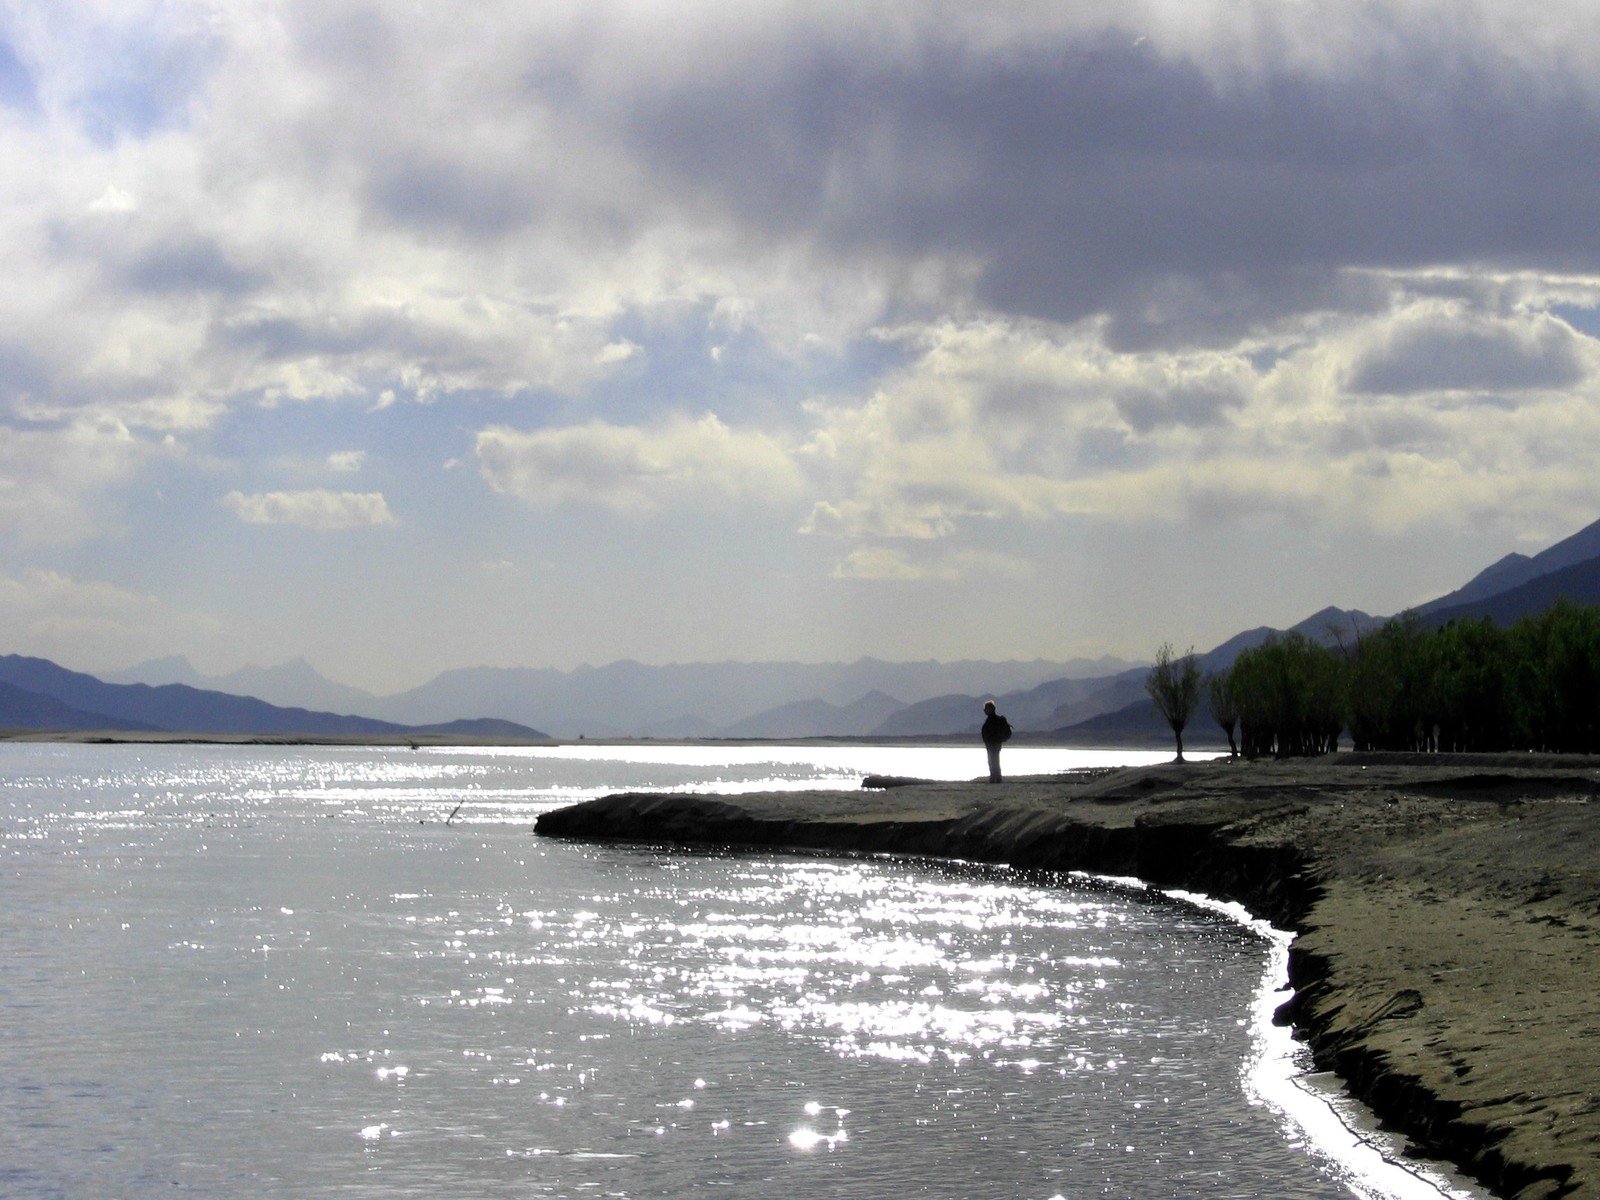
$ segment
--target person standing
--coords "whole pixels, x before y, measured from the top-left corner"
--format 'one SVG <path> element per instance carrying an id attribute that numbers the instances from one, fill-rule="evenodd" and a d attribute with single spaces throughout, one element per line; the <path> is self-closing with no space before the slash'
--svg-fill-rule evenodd
<path id="1" fill-rule="evenodd" d="M 997 783 L 1001 781 L 1000 754 L 1002 744 L 1011 737 L 1012 730 L 1007 719 L 1002 715 L 998 714 L 995 702 L 991 700 L 984 703 L 985 719 L 981 728 L 981 736 L 987 752 L 990 782 Z"/>

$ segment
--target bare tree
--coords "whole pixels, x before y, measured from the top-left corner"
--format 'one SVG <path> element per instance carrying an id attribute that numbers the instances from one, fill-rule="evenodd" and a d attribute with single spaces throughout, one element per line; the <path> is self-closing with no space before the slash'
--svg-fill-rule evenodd
<path id="1" fill-rule="evenodd" d="M 1157 708 L 1173 730 L 1177 747 L 1177 761 L 1184 762 L 1182 734 L 1198 702 L 1201 689 L 1201 674 L 1193 648 L 1181 657 L 1175 657 L 1171 643 L 1163 643 L 1157 653 L 1155 664 L 1147 676 L 1145 685 Z"/>

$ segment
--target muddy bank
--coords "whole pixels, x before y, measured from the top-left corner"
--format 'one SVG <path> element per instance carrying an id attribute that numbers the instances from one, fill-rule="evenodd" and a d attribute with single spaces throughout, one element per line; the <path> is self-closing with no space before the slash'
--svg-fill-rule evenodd
<path id="1" fill-rule="evenodd" d="M 1420 1151 L 1448 1158 L 1507 1198 L 1600 1197 L 1600 780 L 1600 760 L 1483 756 L 1443 759 L 1345 754 L 1310 763 L 1202 763 L 970 784 L 906 784 L 883 789 L 712 797 L 626 793 L 551 812 L 537 822 L 540 835 L 591 839 L 931 855 L 1041 869 L 1123 874 L 1237 901 L 1296 934 L 1290 965 L 1293 999 L 1284 1007 L 1322 1067 L 1336 1070 L 1386 1122 L 1404 1131 Z"/>

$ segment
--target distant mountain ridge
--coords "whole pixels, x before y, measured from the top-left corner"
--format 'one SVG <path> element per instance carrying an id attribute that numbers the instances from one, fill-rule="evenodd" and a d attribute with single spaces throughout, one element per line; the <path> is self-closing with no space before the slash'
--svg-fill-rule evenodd
<path id="1" fill-rule="evenodd" d="M 871 728 L 892 713 L 903 710 L 905 706 L 902 702 L 880 691 L 872 691 L 850 705 L 837 705 L 821 699 L 795 701 L 752 716 L 722 729 L 719 736 L 731 738 L 773 738 L 855 736 L 863 728 Z"/>
<path id="2" fill-rule="evenodd" d="M 536 730 L 501 720 L 456 720 L 425 726 L 409 726 L 361 717 L 271 705 L 259 699 L 200 689 L 184 684 L 151 685 L 109 683 L 88 674 L 72 671 L 47 660 L 14 655 L 0 655 L 0 726 L 15 728 L 246 735 L 312 736 L 349 738 L 435 734 L 538 740 L 546 736 Z"/>
<path id="3" fill-rule="evenodd" d="M 134 732 L 156 732 L 156 727 L 124 718 L 118 718 L 77 708 L 54 697 L 26 690 L 10 683 L 0 682 L 0 728 L 36 730 L 108 730 Z"/>
<path id="4" fill-rule="evenodd" d="M 984 687 L 999 693 L 1063 678 L 1113 676 L 1134 664 L 1116 658 L 1017 661 L 893 662 L 867 657 L 847 663 L 737 662 L 648 665 L 628 660 L 565 671 L 548 668 L 461 668 L 445 672 L 417 688 L 384 698 L 327 681 L 302 661 L 271 669 L 249 668 L 223 676 L 201 676 L 186 659 L 176 657 L 149 661 L 116 674 L 118 682 L 181 683 L 228 692 L 258 678 L 271 702 L 308 708 L 307 695 L 340 698 L 339 710 L 399 724 L 429 724 L 464 712 L 487 712 L 562 736 L 787 737 L 865 734 L 904 704 L 967 687 Z"/>
<path id="5" fill-rule="evenodd" d="M 1511 553 L 1484 570 L 1460 588 L 1412 610 L 1427 628 L 1437 628 L 1452 620 L 1488 619 L 1502 626 L 1540 614 L 1561 600 L 1600 606 L 1600 520 L 1533 556 Z M 1065 742 L 1086 745 L 1166 745 L 1172 735 L 1147 697 L 1128 695 L 1127 703 L 1053 731 L 1051 735 Z M 1327 608 L 1291 628 L 1324 642 L 1381 626 L 1387 620 L 1356 611 Z M 1237 635 L 1199 658 L 1203 671 L 1224 671 L 1245 649 L 1262 642 L 1275 631 L 1263 627 Z M 1196 745 L 1220 745 L 1223 739 L 1207 715 L 1186 731 L 1186 742 Z M 1131 693 L 1134 682 L 1142 694 L 1142 673 L 1134 673 L 1107 686 L 1106 697 L 1118 686 Z"/>
<path id="6" fill-rule="evenodd" d="M 447 730 L 464 736 L 517 738 L 549 728 L 557 737 L 975 737 L 984 698 L 994 698 L 1018 730 L 1082 744 L 1164 744 L 1168 736 L 1143 691 L 1146 667 L 1115 659 L 1011 662 L 890 662 L 868 657 L 851 663 L 737 662 L 649 665 L 627 660 L 569 671 L 528 668 L 464 668 L 445 672 L 417 688 L 384 698 L 327 680 L 303 660 L 205 678 L 183 657 L 151 660 L 105 681 L 14 655 L 0 660 L 0 725 L 39 720 L 129 722 L 127 726 L 207 732 L 322 732 L 335 736 Z M 1457 589 L 1414 610 L 1427 625 L 1485 616 L 1502 624 L 1543 611 L 1560 598 L 1600 605 L 1600 525 L 1599 520 L 1536 555 L 1508 554 Z M 1289 628 L 1324 643 L 1354 638 L 1387 620 L 1358 610 L 1327 607 Z M 1282 631 L 1263 626 L 1240 632 L 1199 656 L 1203 670 L 1225 670 L 1241 652 Z M 494 714 L 468 722 L 456 718 L 463 711 Z M 321 698 L 328 707 L 279 701 Z"/>
<path id="7" fill-rule="evenodd" d="M 1461 588 L 1417 607 L 1414 611 L 1421 617 L 1446 609 L 1458 608 L 1512 590 L 1539 578 L 1600 557 L 1600 520 L 1530 557 L 1514 552 L 1505 556 L 1481 572 Z"/>
<path id="8" fill-rule="evenodd" d="M 182 684 L 200 689 L 256 698 L 278 706 L 341 713 L 361 713 L 377 699 L 365 690 L 329 681 L 302 658 L 267 668 L 248 666 L 219 676 L 204 676 L 183 656 L 170 656 L 149 661 L 103 676 L 107 683 L 161 685 Z"/>
<path id="9" fill-rule="evenodd" d="M 1488 618 L 1498 625 L 1509 625 L 1522 618 L 1540 614 L 1562 599 L 1581 603 L 1600 604 L 1600 556 L 1537 575 L 1502 591 L 1462 603 L 1419 610 L 1425 627 L 1439 627 L 1451 620 Z"/>
<path id="10" fill-rule="evenodd" d="M 648 665 L 628 660 L 569 672 L 522 668 L 472 668 L 445 672 L 420 688 L 381 700 L 368 711 L 385 719 L 419 721 L 469 705 L 550 730 L 560 736 L 604 737 L 635 734 L 640 728 L 690 724 L 722 736 L 789 704 L 819 700 L 834 706 L 849 706 L 876 692 L 908 703 L 966 685 L 1008 690 L 1075 673 L 1110 673 L 1128 665 L 1119 661 L 1034 662 L 891 662 L 865 657 L 852 663 L 736 662 Z M 802 736 L 794 731 L 773 736 Z"/>

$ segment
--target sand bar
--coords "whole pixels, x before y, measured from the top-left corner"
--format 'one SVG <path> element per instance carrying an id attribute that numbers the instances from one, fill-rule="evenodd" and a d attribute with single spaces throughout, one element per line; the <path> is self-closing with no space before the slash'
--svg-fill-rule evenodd
<path id="1" fill-rule="evenodd" d="M 928 855 L 1043 869 L 1121 874 L 1236 901 L 1296 934 L 1289 960 L 1293 993 L 1281 1013 L 1307 1039 L 1319 1067 L 1335 1070 L 1388 1125 L 1404 1132 L 1418 1151 L 1450 1160 L 1503 1196 L 1527 1200 L 1563 1196 L 1600 1198 L 1600 780 L 1600 759 L 1517 756 L 1344 755 L 1311 761 L 1192 763 L 978 783 L 910 783 L 858 792 L 800 792 L 730 796 L 620 794 L 548 813 L 537 822 L 540 835 L 590 839 Z"/>

